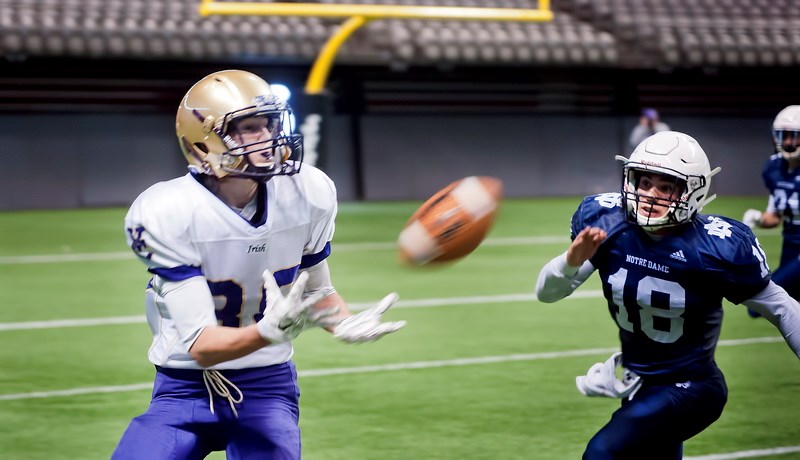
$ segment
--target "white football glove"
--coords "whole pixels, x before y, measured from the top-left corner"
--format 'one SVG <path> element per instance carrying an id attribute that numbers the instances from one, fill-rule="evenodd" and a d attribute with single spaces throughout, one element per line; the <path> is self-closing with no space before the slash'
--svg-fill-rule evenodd
<path id="1" fill-rule="evenodd" d="M 322 324 L 327 324 L 330 318 L 338 312 L 339 308 L 335 307 L 316 310 L 311 308 L 324 297 L 324 293 L 318 292 L 303 296 L 309 274 L 303 271 L 297 279 L 286 297 L 284 297 L 272 273 L 267 269 L 262 275 L 268 299 L 263 318 L 257 324 L 259 335 L 273 343 L 281 343 L 290 341 L 299 335 L 304 329 Z"/>
<path id="2" fill-rule="evenodd" d="M 396 302 L 399 297 L 397 293 L 391 293 L 385 297 L 375 306 L 363 311 L 345 318 L 332 329 L 333 336 L 345 342 L 352 343 L 358 343 L 376 340 L 387 334 L 394 332 L 405 326 L 406 321 L 386 322 L 381 322 L 381 315 Z"/>
<path id="3" fill-rule="evenodd" d="M 622 379 L 617 378 L 616 373 L 616 368 L 622 365 L 622 352 L 616 352 L 607 360 L 603 363 L 597 363 L 591 366 L 587 374 L 576 377 L 576 386 L 581 393 L 586 396 L 598 396 L 614 398 L 624 398 L 630 396 L 637 391 L 641 384 L 641 377 L 629 370 L 623 368 L 623 375 Z"/>
<path id="4" fill-rule="evenodd" d="M 763 216 L 762 212 L 756 209 L 748 209 L 744 214 L 742 220 L 743 223 L 752 229 L 753 228 L 757 227 L 760 223 Z"/>

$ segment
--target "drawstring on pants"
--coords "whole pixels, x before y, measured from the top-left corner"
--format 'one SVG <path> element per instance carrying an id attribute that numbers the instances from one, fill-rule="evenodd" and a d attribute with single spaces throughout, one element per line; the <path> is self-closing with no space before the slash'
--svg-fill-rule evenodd
<path id="1" fill-rule="evenodd" d="M 214 414 L 214 402 L 213 393 L 227 400 L 236 418 L 238 418 L 238 413 L 234 404 L 243 402 L 243 395 L 237 386 L 224 376 L 218 370 L 203 370 L 203 380 L 209 395 L 210 407 L 211 413 Z M 231 389 L 238 393 L 238 397 L 234 398 Z"/>

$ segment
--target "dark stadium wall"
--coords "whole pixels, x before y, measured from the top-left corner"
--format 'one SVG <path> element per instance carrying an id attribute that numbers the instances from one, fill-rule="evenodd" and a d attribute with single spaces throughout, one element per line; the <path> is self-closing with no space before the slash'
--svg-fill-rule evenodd
<path id="1" fill-rule="evenodd" d="M 156 181 L 167 179 L 185 172 L 185 163 L 176 143 L 174 131 L 174 116 L 150 114 L 141 115 L 127 114 L 64 114 L 0 115 L 0 122 L 7 128 L 0 132 L 2 154 L 8 166 L 0 169 L 0 209 L 61 208 L 112 206 L 129 204 L 137 194 Z"/>
<path id="2" fill-rule="evenodd" d="M 621 177 L 621 164 L 613 159 L 616 154 L 629 155 L 628 135 L 637 120 L 631 117 L 599 116 L 541 116 L 485 117 L 462 115 L 439 116 L 375 115 L 362 119 L 362 141 L 364 198 L 370 200 L 421 198 L 432 193 L 453 180 L 469 175 L 492 175 L 503 179 L 507 197 L 566 196 L 619 190 Z M 668 120 L 672 129 L 682 131 L 695 137 L 709 156 L 712 166 L 723 165 L 722 173 L 715 177 L 713 191 L 727 195 L 765 195 L 760 176 L 761 166 L 771 152 L 769 129 L 771 118 L 674 117 Z"/>
<path id="3" fill-rule="evenodd" d="M 396 115 L 366 114 L 354 125 L 352 116 L 338 115 L 329 120 L 326 156 L 320 163 L 336 182 L 341 201 L 422 199 L 456 178 L 471 175 L 492 175 L 503 179 L 507 197 L 572 196 L 619 189 L 620 165 L 612 159 L 615 154 L 628 153 L 627 136 L 637 119 L 608 115 L 435 115 Z M 0 114 L 0 144 L 5 166 L 0 169 L 0 209 L 62 208 L 128 205 L 143 189 L 155 182 L 186 173 L 185 163 L 176 144 L 171 114 Z M 713 191 L 726 195 L 765 195 L 760 178 L 761 167 L 770 152 L 769 130 L 771 117 L 680 117 L 665 119 L 674 128 L 695 136 L 708 153 L 713 166 L 723 165 L 723 172 L 715 178 Z"/>
<path id="4" fill-rule="evenodd" d="M 362 123 L 364 162 L 365 198 L 370 200 L 399 199 L 431 194 L 453 180 L 470 175 L 487 175 L 499 177 L 505 184 L 505 194 L 512 197 L 570 195 L 614 190 L 619 179 L 612 155 L 621 152 L 620 136 L 622 120 L 609 116 L 518 116 L 510 117 L 463 115 L 438 116 L 434 115 L 416 116 L 377 115 L 365 117 Z"/>

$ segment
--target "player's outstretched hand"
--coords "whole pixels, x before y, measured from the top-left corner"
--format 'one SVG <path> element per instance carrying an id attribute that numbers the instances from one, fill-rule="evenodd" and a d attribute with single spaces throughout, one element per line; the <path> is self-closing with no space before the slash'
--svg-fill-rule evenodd
<path id="1" fill-rule="evenodd" d="M 606 239 L 607 233 L 602 229 L 594 227 L 586 227 L 577 235 L 570 245 L 567 251 L 567 262 L 570 266 L 577 267 L 581 266 L 584 262 L 590 259 L 596 252 L 601 243 Z"/>
<path id="2" fill-rule="evenodd" d="M 313 306 L 323 298 L 323 293 L 313 293 L 307 296 L 303 296 L 308 278 L 308 272 L 302 272 L 297 279 L 286 297 L 284 297 L 272 273 L 267 269 L 262 276 L 267 295 L 267 305 L 264 312 L 264 316 L 257 324 L 260 335 L 272 343 L 288 342 L 296 337 L 305 329 L 323 323 L 338 312 L 338 307 L 334 307 L 320 310 L 312 310 Z"/>
<path id="3" fill-rule="evenodd" d="M 743 223 L 752 229 L 758 226 L 761 221 L 763 216 L 762 212 L 756 209 L 748 209 L 744 214 L 742 220 Z"/>
<path id="4" fill-rule="evenodd" d="M 624 398 L 630 396 L 638 389 L 641 384 L 641 378 L 631 371 L 623 368 L 623 376 L 621 379 L 616 376 L 616 368 L 622 365 L 622 352 L 616 352 L 607 360 L 603 363 L 597 363 L 591 366 L 587 374 L 576 377 L 576 385 L 578 389 L 583 395 L 590 396 L 598 396 L 614 398 Z"/>
<path id="5" fill-rule="evenodd" d="M 334 337 L 348 343 L 358 343 L 377 340 L 385 335 L 396 331 L 405 326 L 406 321 L 385 322 L 381 322 L 381 315 L 396 302 L 399 297 L 397 293 L 391 293 L 385 297 L 375 306 L 363 311 L 345 318 L 338 324 L 332 330 Z"/>

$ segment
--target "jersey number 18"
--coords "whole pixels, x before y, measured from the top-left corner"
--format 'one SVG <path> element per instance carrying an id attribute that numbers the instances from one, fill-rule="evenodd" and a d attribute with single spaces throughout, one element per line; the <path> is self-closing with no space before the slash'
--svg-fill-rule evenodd
<path id="1" fill-rule="evenodd" d="M 641 331 L 652 340 L 662 343 L 672 343 L 678 340 L 683 334 L 684 328 L 685 294 L 684 288 L 676 282 L 645 275 L 636 285 L 636 305 L 629 311 L 623 300 L 623 293 L 628 274 L 628 269 L 622 268 L 608 278 L 613 297 L 613 303 L 618 307 L 615 319 L 621 329 L 634 333 L 634 325 L 629 319 L 629 314 L 638 314 Z M 657 318 L 664 318 L 661 322 L 662 327 L 656 328 Z"/>

